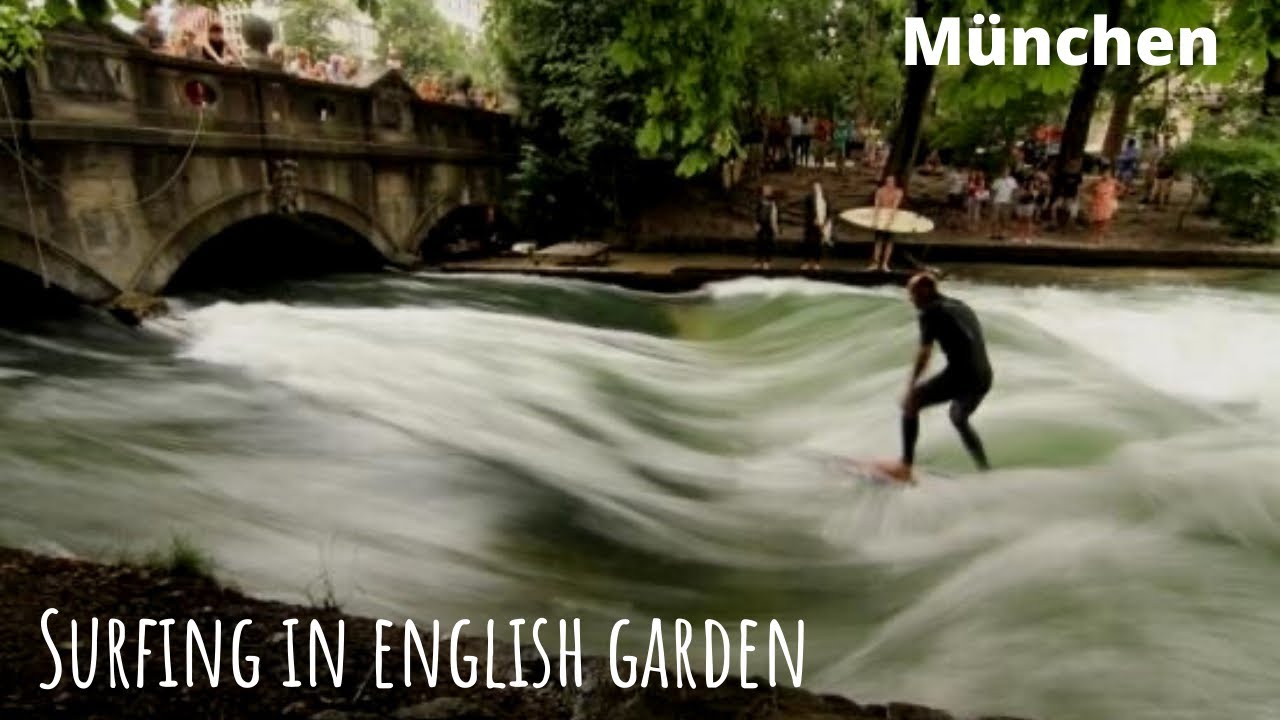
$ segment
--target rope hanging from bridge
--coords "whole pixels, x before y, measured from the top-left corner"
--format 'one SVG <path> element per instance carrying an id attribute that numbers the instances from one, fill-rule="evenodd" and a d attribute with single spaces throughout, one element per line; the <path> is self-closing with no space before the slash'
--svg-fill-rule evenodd
<path id="1" fill-rule="evenodd" d="M 205 115 L 205 106 L 200 105 L 197 115 L 197 126 L 193 132 L 191 141 L 174 173 L 168 178 L 153 192 L 142 198 L 126 202 L 98 207 L 92 210 L 109 210 L 128 209 L 144 205 L 159 198 L 180 178 L 195 150 L 202 134 Z M 0 145 L 18 162 L 21 167 L 43 185 L 69 200 L 82 200 L 68 191 L 54 180 L 48 178 L 22 156 L 18 143 L 18 138 L 15 123 L 14 128 L 14 147 L 0 140 Z"/>
<path id="2" fill-rule="evenodd" d="M 3 99 L 5 111 L 9 119 L 13 145 L 0 141 L 0 145 L 14 158 L 18 166 L 18 175 L 27 208 L 29 231 L 33 240 L 42 284 L 46 290 L 50 287 L 49 275 L 42 244 L 42 238 L 38 229 L 35 210 L 27 180 L 28 173 L 37 181 L 68 200 L 82 200 L 69 192 L 58 183 L 44 176 L 36 166 L 26 160 L 22 153 L 20 135 L 14 113 L 4 84 L 0 82 L 0 95 Z M 107 211 L 140 207 L 160 197 L 182 176 L 202 136 L 206 106 L 202 104 L 198 107 L 197 123 L 190 142 L 176 170 L 153 192 L 142 198 L 127 202 L 91 208 L 96 211 Z"/>
<path id="3" fill-rule="evenodd" d="M 18 152 L 13 153 L 18 162 L 18 173 L 28 213 L 29 230 L 32 236 L 42 283 L 44 289 L 48 290 L 50 286 L 48 271 L 36 223 L 35 212 L 26 178 L 25 163 Z M 17 125 L 4 83 L 0 80 L 0 94 L 3 98 L 6 114 L 9 118 L 15 149 L 19 146 L 19 134 Z"/>

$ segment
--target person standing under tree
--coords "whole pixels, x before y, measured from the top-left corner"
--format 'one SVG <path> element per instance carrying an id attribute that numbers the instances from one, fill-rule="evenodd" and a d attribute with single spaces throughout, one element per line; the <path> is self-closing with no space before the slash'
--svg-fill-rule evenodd
<path id="1" fill-rule="evenodd" d="M 1105 240 L 1119 205 L 1118 196 L 1122 188 L 1110 169 L 1104 171 L 1103 175 L 1090 186 L 1089 192 L 1091 200 L 1090 217 L 1092 224 L 1092 242 L 1100 243 Z"/>
<path id="2" fill-rule="evenodd" d="M 845 115 L 837 122 L 834 132 L 834 145 L 833 149 L 838 173 L 843 175 L 848 159 L 849 146 L 852 141 L 854 131 L 852 120 Z"/>
<path id="3" fill-rule="evenodd" d="M 1014 178 L 1010 169 L 1006 168 L 1002 174 L 993 184 L 991 188 L 994 230 L 993 239 L 1001 240 L 1006 238 L 1006 231 L 1014 216 L 1015 195 L 1019 187 L 1018 181 Z"/>
<path id="4" fill-rule="evenodd" d="M 776 241 L 779 231 L 779 214 L 772 187 L 765 184 L 761 189 L 760 197 L 756 209 L 756 259 L 753 267 L 757 269 L 766 270 L 770 269 Z"/>
<path id="5" fill-rule="evenodd" d="M 803 255 L 801 267 L 802 271 L 811 270 L 820 271 L 822 258 L 824 236 L 827 230 L 827 205 L 822 185 L 818 182 L 814 182 L 812 191 L 805 199 L 805 227 L 804 232 Z"/>
<path id="6" fill-rule="evenodd" d="M 798 169 L 802 163 L 803 153 L 803 145 L 804 123 L 799 113 L 793 113 L 788 117 L 787 124 L 789 133 L 790 147 L 790 155 L 792 170 Z"/>
<path id="7" fill-rule="evenodd" d="M 895 175 L 887 174 L 881 187 L 876 191 L 874 199 L 874 212 L 875 242 L 871 262 L 867 269 L 889 272 L 893 249 L 893 234 L 885 228 L 893 224 L 904 197 L 904 192 L 898 185 Z"/>
<path id="8" fill-rule="evenodd" d="M 814 131 L 812 155 L 816 168 L 820 171 L 824 170 L 830 150 L 834 127 L 832 122 L 824 116 L 817 119 L 814 125 Z"/>

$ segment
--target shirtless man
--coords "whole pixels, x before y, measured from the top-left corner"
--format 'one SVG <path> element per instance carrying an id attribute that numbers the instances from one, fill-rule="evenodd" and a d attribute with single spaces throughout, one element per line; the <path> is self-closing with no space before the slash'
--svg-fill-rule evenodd
<path id="1" fill-rule="evenodd" d="M 949 402 L 951 420 L 979 469 L 986 471 L 989 466 L 982 442 L 968 421 L 991 389 L 993 376 L 980 323 L 972 309 L 962 302 L 942 294 L 934 275 L 922 273 L 913 277 L 907 287 L 912 304 L 918 309 L 921 339 L 906 395 L 903 401 L 902 429 L 903 451 L 900 463 L 884 468 L 896 480 L 911 482 L 919 429 L 919 412 L 924 408 Z M 935 341 L 947 357 L 947 368 L 923 383 L 919 381 L 930 360 Z"/>
<path id="2" fill-rule="evenodd" d="M 896 178 L 891 174 L 884 178 L 882 186 L 876 191 L 874 201 L 875 210 L 874 223 L 876 228 L 884 227 L 892 223 L 904 197 L 903 190 L 897 186 Z M 867 269 L 873 270 L 889 271 L 893 247 L 893 235 L 889 232 L 877 229 L 875 235 L 875 245 L 871 262 Z"/>

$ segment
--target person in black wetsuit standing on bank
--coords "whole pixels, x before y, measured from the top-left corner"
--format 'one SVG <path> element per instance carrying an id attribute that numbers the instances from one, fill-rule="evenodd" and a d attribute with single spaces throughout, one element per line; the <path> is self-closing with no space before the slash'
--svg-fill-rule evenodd
<path id="1" fill-rule="evenodd" d="M 991 389 L 993 377 L 981 326 L 974 311 L 962 301 L 941 294 L 934 275 L 922 273 L 913 277 L 908 284 L 908 292 L 912 303 L 919 311 L 920 342 L 907 393 L 903 400 L 902 431 L 903 451 L 900 464 L 890 473 L 900 480 L 911 480 L 919 428 L 919 412 L 924 408 L 949 402 L 951 420 L 980 470 L 990 469 L 981 439 L 970 425 L 970 418 Z M 947 366 L 942 372 L 921 383 L 920 378 L 929 363 L 935 342 L 940 346 L 947 359 Z"/>

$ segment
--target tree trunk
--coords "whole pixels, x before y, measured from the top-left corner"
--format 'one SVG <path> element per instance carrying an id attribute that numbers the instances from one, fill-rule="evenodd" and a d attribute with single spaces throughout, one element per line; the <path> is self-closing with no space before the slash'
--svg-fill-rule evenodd
<path id="1" fill-rule="evenodd" d="M 1084 66 L 1070 108 L 1064 127 L 1057 167 L 1060 172 L 1083 161 L 1091 123 L 1108 67 L 1100 65 L 1089 64 Z"/>
<path id="2" fill-rule="evenodd" d="M 1263 92 L 1263 106 L 1262 111 L 1264 116 L 1280 117 L 1280 57 L 1268 51 L 1268 66 L 1264 75 Z"/>
<path id="3" fill-rule="evenodd" d="M 1112 107 L 1102 152 L 1103 157 L 1113 164 L 1123 147 L 1124 140 L 1128 132 L 1133 106 L 1144 86 L 1139 82 L 1140 66 L 1132 65 L 1120 71 L 1125 75 L 1112 94 Z"/>
<path id="4" fill-rule="evenodd" d="M 936 74 L 936 67 L 923 63 L 908 67 L 908 75 L 905 83 L 900 117 L 891 139 L 890 155 L 886 163 L 882 178 L 893 175 L 904 191 L 909 183 L 920 141 L 920 134 Z M 927 18 L 934 8 L 935 0 L 916 0 L 914 15 Z"/>
<path id="5" fill-rule="evenodd" d="M 911 176 L 920 142 L 920 134 L 936 74 L 936 67 L 922 63 L 909 68 L 900 119 L 891 138 L 891 152 L 882 177 L 894 176 L 900 187 L 906 189 Z"/>
<path id="6" fill-rule="evenodd" d="M 1078 83 L 1063 130 L 1060 152 L 1055 168 L 1059 174 L 1075 167 L 1083 161 L 1090 127 L 1108 70 L 1108 66 L 1089 63 L 1083 66 Z M 1108 25 L 1112 27 L 1121 26 L 1120 13 L 1125 0 L 1108 0 Z"/>

